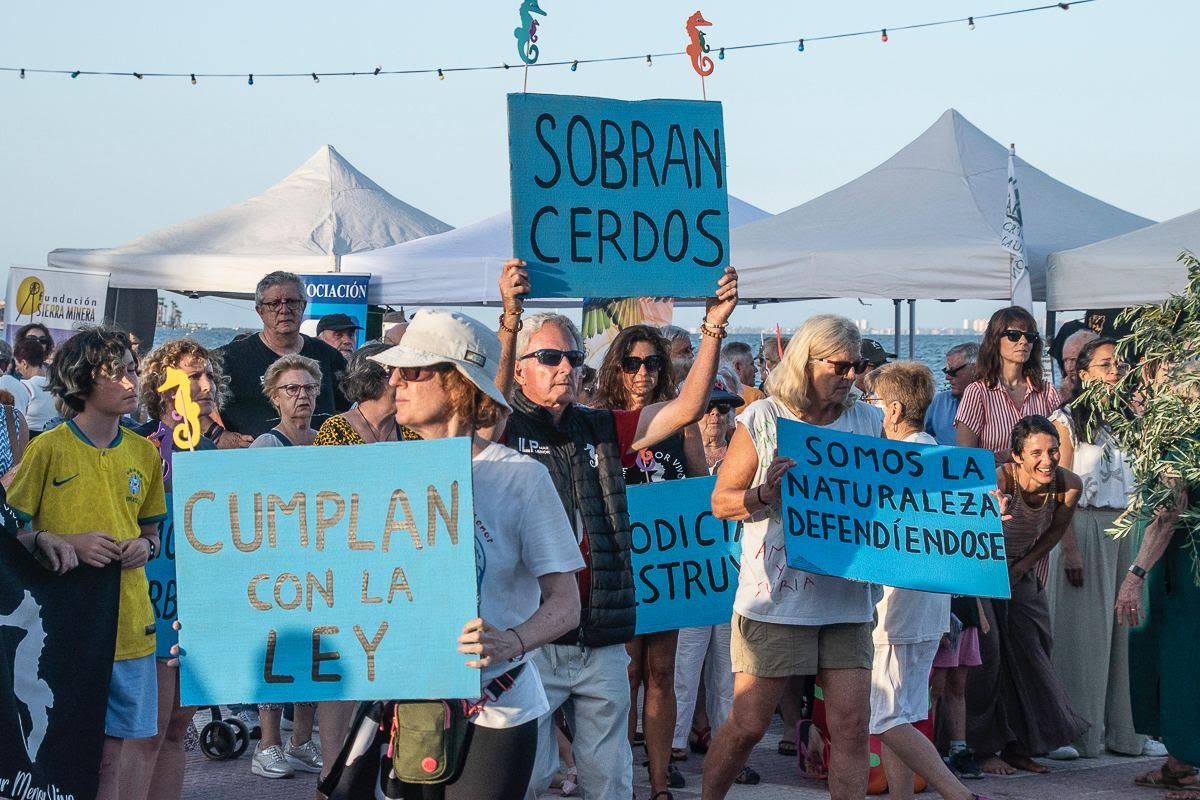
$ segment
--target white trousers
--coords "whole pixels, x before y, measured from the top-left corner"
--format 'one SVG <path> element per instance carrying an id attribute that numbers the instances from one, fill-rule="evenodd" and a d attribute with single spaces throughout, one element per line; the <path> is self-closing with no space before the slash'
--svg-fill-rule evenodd
<path id="1" fill-rule="evenodd" d="M 687 748 L 702 672 L 705 681 L 706 709 L 713 733 L 727 720 L 732 707 L 733 681 L 730 653 L 731 626 L 728 622 L 720 625 L 688 628 L 679 630 L 675 667 L 675 682 L 677 717 L 672 746 L 678 749 Z"/>

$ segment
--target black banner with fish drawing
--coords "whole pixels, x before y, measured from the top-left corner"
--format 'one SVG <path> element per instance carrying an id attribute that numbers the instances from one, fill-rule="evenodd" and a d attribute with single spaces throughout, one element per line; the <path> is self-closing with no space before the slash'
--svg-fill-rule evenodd
<path id="1" fill-rule="evenodd" d="M 0 535 L 0 799 L 91 800 L 97 791 L 119 603 L 119 563 L 100 569 L 81 566 L 59 577 L 41 566 L 7 530 Z"/>

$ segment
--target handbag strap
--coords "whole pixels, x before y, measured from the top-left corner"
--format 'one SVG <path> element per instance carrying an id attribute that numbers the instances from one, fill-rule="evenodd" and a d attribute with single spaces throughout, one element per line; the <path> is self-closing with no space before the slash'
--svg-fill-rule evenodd
<path id="1" fill-rule="evenodd" d="M 484 709 L 488 704 L 497 700 L 514 685 L 518 677 L 524 670 L 527 663 L 523 662 L 493 679 L 483 688 L 482 695 L 477 703 L 472 703 L 464 700 L 464 709 L 468 716 L 474 716 Z"/>

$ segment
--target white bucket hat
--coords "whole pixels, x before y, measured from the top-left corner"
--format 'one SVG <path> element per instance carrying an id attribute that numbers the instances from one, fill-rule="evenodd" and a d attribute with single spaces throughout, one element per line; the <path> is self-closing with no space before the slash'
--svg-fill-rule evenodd
<path id="1" fill-rule="evenodd" d="M 495 383 L 500 357 L 500 345 L 496 334 L 478 321 L 456 312 L 422 309 L 413 316 L 400 344 L 371 357 L 372 360 L 386 367 L 423 367 L 443 363 L 451 364 L 480 390 L 507 410 L 512 410 Z"/>

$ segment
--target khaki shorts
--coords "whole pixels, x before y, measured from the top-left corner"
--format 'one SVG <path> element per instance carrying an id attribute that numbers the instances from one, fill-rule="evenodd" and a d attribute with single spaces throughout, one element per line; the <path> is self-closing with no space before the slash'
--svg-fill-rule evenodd
<path id="1" fill-rule="evenodd" d="M 732 619 L 731 658 L 733 671 L 766 678 L 796 675 L 816 675 L 820 669 L 871 669 L 874 655 L 871 621 L 817 626 L 794 625 L 763 622 L 745 618 L 735 612 Z"/>

